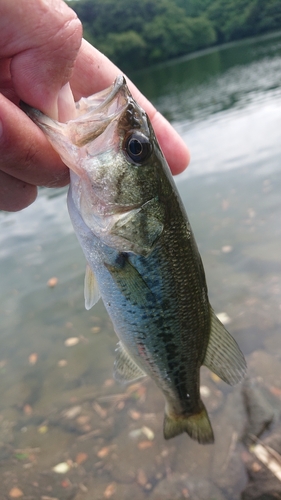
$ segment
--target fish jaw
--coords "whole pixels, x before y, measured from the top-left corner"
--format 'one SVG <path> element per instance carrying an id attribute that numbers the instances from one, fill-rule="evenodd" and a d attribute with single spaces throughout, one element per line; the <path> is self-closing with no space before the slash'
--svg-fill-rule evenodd
<path id="1" fill-rule="evenodd" d="M 45 115 L 40 111 L 31 107 L 25 103 L 21 102 L 21 107 L 25 112 L 36 124 L 44 133 L 54 148 L 68 167 L 79 175 L 83 175 L 83 164 L 87 156 L 87 152 L 83 146 L 92 143 L 94 139 L 100 136 L 110 122 L 116 118 L 124 109 L 126 105 L 128 91 L 124 77 L 120 75 L 112 86 L 88 98 L 83 98 L 76 103 L 74 114 L 71 119 L 64 123 L 55 120 Z M 99 154 L 98 145 L 95 144 L 96 154 Z"/>

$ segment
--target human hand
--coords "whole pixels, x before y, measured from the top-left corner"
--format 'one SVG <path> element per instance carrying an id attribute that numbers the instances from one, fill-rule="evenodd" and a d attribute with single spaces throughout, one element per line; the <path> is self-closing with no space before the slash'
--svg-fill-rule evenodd
<path id="1" fill-rule="evenodd" d="M 76 15 L 62 0 L 19 0 L 12 2 L 8 0 L 1 0 L 0 13 L 0 210 L 18 211 L 31 204 L 37 196 L 37 186 L 58 187 L 66 185 L 69 181 L 68 169 L 62 162 L 45 137 L 42 131 L 31 121 L 19 107 L 20 99 L 54 118 L 64 121 L 74 105 L 73 96 L 75 100 L 95 93 L 111 85 L 121 71 L 102 54 L 84 40 L 81 42 L 82 33 L 81 24 Z M 129 87 L 134 97 L 149 115 L 157 137 L 173 173 L 180 173 L 189 163 L 189 153 L 187 147 L 173 128 L 128 79 Z"/>

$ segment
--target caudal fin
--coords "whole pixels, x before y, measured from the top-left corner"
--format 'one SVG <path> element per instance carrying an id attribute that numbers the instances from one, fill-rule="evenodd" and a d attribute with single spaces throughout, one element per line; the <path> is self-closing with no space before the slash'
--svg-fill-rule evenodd
<path id="1" fill-rule="evenodd" d="M 196 440 L 201 444 L 210 444 L 214 442 L 214 436 L 210 421 L 205 407 L 201 401 L 201 411 L 197 414 L 185 416 L 179 416 L 171 414 L 167 411 L 164 418 L 164 435 L 165 439 L 169 439 L 174 437 L 184 432 L 186 432 L 192 439 Z"/>

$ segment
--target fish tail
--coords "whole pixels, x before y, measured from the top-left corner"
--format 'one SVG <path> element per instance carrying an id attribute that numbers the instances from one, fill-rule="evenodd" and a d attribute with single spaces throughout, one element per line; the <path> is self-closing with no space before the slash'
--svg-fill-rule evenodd
<path id="1" fill-rule="evenodd" d="M 165 412 L 164 423 L 164 435 L 165 439 L 169 439 L 174 437 L 184 432 L 186 432 L 192 439 L 196 440 L 201 444 L 210 444 L 214 442 L 214 436 L 210 421 L 205 407 L 202 401 L 200 403 L 200 412 L 192 415 L 177 415 L 170 413 L 167 411 Z"/>

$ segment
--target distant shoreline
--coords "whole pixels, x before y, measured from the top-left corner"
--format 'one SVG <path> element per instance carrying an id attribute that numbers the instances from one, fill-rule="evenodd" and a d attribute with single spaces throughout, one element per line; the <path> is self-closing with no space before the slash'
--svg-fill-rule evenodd
<path id="1" fill-rule="evenodd" d="M 202 49 L 189 53 L 185 55 L 163 61 L 146 67 L 138 70 L 127 71 L 127 73 L 131 78 L 135 75 L 142 74 L 146 72 L 146 71 L 150 71 L 168 66 L 171 66 L 178 63 L 190 60 L 207 55 L 219 49 L 224 50 L 233 47 L 245 44 L 249 44 L 249 45 L 261 40 L 267 40 L 280 37 L 281 35 L 281 30 L 276 31 L 251 37 L 247 37 L 237 40 L 229 42 L 212 45 L 211 47 L 206 48 Z"/>

